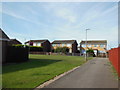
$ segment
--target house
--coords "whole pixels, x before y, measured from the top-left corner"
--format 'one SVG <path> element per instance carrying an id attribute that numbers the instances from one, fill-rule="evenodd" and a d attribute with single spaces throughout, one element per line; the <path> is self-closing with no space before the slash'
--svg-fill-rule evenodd
<path id="1" fill-rule="evenodd" d="M 32 40 L 25 42 L 26 45 L 33 46 L 39 46 L 43 47 L 43 51 L 46 52 L 50 52 L 51 50 L 51 42 L 50 44 L 49 40 Z"/>
<path id="2" fill-rule="evenodd" d="M 0 27 L 0 55 L 1 59 L 0 57 L 0 63 L 2 63 L 6 62 L 7 48 L 8 44 L 10 40 L 8 36 L 4 33 L 2 29 Z"/>
<path id="3" fill-rule="evenodd" d="M 87 46 L 85 43 L 87 41 L 81 41 L 80 44 L 80 52 L 83 54 L 85 54 L 85 50 L 89 50 L 87 49 L 89 48 L 94 50 L 94 54 L 97 56 L 99 56 L 101 54 L 106 54 L 107 48 L 107 40 L 88 40 L 87 42 Z"/>
<path id="4" fill-rule="evenodd" d="M 21 42 L 16 39 L 10 39 L 10 44 L 12 45 L 15 44 L 13 45 L 19 44 L 23 44 Z"/>
<path id="5" fill-rule="evenodd" d="M 56 40 L 52 42 L 52 48 L 55 49 L 58 47 L 68 47 L 69 49 L 69 53 L 76 53 L 77 51 L 77 45 L 78 45 L 76 40 Z"/>

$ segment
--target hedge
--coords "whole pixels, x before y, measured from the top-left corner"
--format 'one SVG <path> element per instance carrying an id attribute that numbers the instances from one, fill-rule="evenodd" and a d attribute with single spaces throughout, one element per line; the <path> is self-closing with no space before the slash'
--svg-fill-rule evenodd
<path id="1" fill-rule="evenodd" d="M 22 47 L 20 48 L 25 48 L 25 47 L 29 49 L 30 52 L 42 52 L 43 51 L 43 47 L 37 46 L 31 46 L 25 45 L 18 44 L 14 45 L 11 45 L 16 48 Z"/>
<path id="2" fill-rule="evenodd" d="M 11 62 L 22 62 L 30 60 L 28 58 L 28 48 L 27 47 L 23 47 L 19 46 L 21 47 L 17 46 L 16 47 L 14 46 L 9 46 L 7 47 L 7 51 L 6 62 L 4 63 Z"/>

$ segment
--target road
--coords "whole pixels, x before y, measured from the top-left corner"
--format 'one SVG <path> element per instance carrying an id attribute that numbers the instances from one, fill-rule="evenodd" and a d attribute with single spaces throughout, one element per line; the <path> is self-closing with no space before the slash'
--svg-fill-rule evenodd
<path id="1" fill-rule="evenodd" d="M 96 59 L 90 60 L 77 69 L 70 73 L 62 77 L 45 87 L 43 88 L 118 88 L 118 81 L 115 77 L 112 72 L 111 65 L 110 67 L 109 62 L 107 58 L 94 58 Z"/>

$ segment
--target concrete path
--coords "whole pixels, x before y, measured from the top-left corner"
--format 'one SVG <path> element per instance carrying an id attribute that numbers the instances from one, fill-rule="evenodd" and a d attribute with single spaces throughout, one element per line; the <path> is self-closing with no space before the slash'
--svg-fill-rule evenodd
<path id="1" fill-rule="evenodd" d="M 88 61 L 88 62 L 83 65 L 79 68 L 72 72 L 64 76 L 57 80 L 45 87 L 46 88 L 118 88 L 118 82 L 113 75 L 110 65 L 107 63 L 109 62 L 108 59 L 104 58 L 96 58 L 96 59 Z"/>

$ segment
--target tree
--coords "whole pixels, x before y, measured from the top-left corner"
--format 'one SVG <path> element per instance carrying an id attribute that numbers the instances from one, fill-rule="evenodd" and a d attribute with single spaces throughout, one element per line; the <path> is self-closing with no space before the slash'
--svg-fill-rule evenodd
<path id="1" fill-rule="evenodd" d="M 85 52 L 87 52 L 89 56 L 94 56 L 95 54 L 94 55 L 94 50 L 91 48 L 87 48 L 89 49 Z"/>

